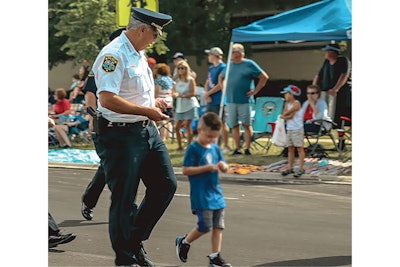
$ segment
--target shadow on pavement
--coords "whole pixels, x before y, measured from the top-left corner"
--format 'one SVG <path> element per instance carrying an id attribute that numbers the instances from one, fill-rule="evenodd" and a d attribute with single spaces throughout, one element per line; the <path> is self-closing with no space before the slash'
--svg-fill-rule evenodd
<path id="1" fill-rule="evenodd" d="M 308 259 L 304 259 L 294 260 L 275 262 L 262 264 L 254 266 L 252 267 L 274 266 L 342 266 L 351 264 L 351 256 L 332 256 L 330 257 L 323 257 Z"/>
<path id="2" fill-rule="evenodd" d="M 58 224 L 60 228 L 63 227 L 67 227 L 84 226 L 90 226 L 97 225 L 108 224 L 108 222 L 93 222 L 85 220 L 65 220 Z"/>

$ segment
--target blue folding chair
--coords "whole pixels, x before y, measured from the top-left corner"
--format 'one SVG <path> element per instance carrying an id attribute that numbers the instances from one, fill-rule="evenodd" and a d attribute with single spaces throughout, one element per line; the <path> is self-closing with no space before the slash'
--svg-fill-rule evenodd
<path id="1" fill-rule="evenodd" d="M 253 133 L 252 140 L 252 144 L 259 146 L 264 149 L 268 152 L 272 144 L 271 140 L 275 124 L 276 121 L 283 110 L 284 104 L 284 98 L 280 97 L 256 97 L 254 116 L 252 120 Z M 263 146 L 259 141 L 260 138 L 267 138 L 267 143 Z"/>

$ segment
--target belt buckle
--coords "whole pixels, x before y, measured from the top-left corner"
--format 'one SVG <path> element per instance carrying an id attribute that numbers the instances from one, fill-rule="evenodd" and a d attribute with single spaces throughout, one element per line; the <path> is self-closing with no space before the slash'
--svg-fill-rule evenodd
<path id="1" fill-rule="evenodd" d="M 117 125 L 117 127 L 125 127 L 126 125 L 126 123 L 124 122 L 118 122 Z"/>

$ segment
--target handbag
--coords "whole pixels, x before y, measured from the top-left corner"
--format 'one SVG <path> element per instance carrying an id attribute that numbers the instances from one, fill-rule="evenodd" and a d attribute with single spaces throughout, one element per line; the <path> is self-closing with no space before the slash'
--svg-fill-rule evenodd
<path id="1" fill-rule="evenodd" d="M 286 147 L 287 145 L 287 138 L 285 126 L 285 120 L 280 118 L 278 118 L 276 122 L 275 128 L 271 139 L 272 144 L 273 144 L 276 146 L 282 147 Z"/>

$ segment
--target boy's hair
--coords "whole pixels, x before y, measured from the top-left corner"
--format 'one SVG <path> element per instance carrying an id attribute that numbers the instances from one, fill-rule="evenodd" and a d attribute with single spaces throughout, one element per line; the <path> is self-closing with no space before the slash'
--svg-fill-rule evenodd
<path id="1" fill-rule="evenodd" d="M 206 112 L 206 113 L 202 115 L 199 121 L 198 128 L 204 129 L 205 127 L 209 127 L 211 130 L 216 131 L 220 131 L 222 127 L 222 121 L 218 115 L 216 113 L 212 112 Z"/>

